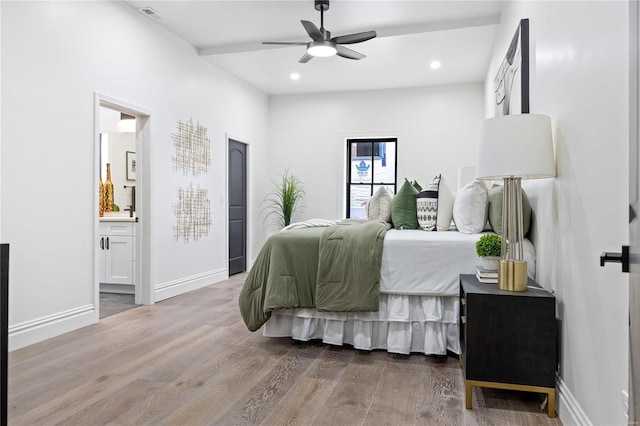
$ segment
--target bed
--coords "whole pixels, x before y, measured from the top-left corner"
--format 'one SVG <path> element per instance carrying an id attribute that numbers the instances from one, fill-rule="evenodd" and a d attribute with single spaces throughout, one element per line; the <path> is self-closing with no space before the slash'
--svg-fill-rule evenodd
<path id="1" fill-rule="evenodd" d="M 475 274 L 478 259 L 475 253 L 475 243 L 481 234 L 463 234 L 454 230 L 433 232 L 418 230 L 402 230 L 390 229 L 383 233 L 380 265 L 378 311 L 357 309 L 347 312 L 338 312 L 322 308 L 318 309 L 307 302 L 304 306 L 289 307 L 268 305 L 262 334 L 269 337 L 291 337 L 296 340 L 306 341 L 318 338 L 327 344 L 338 345 L 350 344 L 356 349 L 367 350 L 380 349 L 399 354 L 419 353 L 443 355 L 449 352 L 459 354 L 458 324 L 459 312 L 459 274 Z M 264 297 L 257 297 L 257 290 L 246 283 L 264 280 L 264 276 L 256 278 L 255 263 L 246 279 L 240 303 L 250 304 L 252 309 L 259 310 L 266 307 Z M 320 222 L 282 231 L 274 238 L 281 240 L 295 237 L 302 234 L 307 238 L 319 238 L 323 228 L 333 223 Z M 262 262 L 261 269 L 275 257 L 282 255 L 284 264 L 297 264 L 295 258 L 301 250 L 287 253 L 285 248 L 280 247 L 276 249 L 269 248 L 269 262 Z M 528 273 L 533 279 L 535 274 L 535 251 L 530 241 L 525 239 L 525 259 L 528 263 Z M 291 272 L 281 273 L 275 272 L 276 280 L 291 283 Z M 312 281 L 313 271 L 304 266 L 308 281 Z M 247 303 L 247 295 L 253 296 L 252 301 Z M 273 235 L 264 246 L 269 246 Z"/>

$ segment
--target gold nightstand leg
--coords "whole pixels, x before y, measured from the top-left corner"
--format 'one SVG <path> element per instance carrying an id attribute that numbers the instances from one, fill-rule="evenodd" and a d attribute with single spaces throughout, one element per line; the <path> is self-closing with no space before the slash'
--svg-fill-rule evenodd
<path id="1" fill-rule="evenodd" d="M 555 388 L 548 391 L 548 417 L 551 418 L 555 417 L 555 401 L 556 393 Z"/>
<path id="2" fill-rule="evenodd" d="M 466 409 L 472 409 L 472 391 L 473 385 L 467 381 L 465 383 L 465 403 Z"/>

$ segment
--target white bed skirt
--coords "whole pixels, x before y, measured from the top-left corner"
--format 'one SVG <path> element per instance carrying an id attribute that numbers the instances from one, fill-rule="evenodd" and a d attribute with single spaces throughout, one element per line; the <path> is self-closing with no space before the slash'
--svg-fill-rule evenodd
<path id="1" fill-rule="evenodd" d="M 383 349 L 389 352 L 402 354 L 417 353 L 444 355 L 449 351 L 460 354 L 458 332 L 459 296 L 419 296 L 384 294 L 380 293 L 380 308 L 378 312 L 323 312 L 312 309 L 290 309 L 274 311 L 263 329 L 263 335 L 270 337 L 291 337 L 297 340 L 306 341 L 319 338 L 325 343 L 335 345 L 349 344 L 358 349 L 364 350 Z"/>

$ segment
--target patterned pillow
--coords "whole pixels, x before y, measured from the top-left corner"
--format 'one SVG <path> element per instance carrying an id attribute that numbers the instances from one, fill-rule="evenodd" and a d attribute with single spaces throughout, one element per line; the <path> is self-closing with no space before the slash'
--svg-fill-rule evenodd
<path id="1" fill-rule="evenodd" d="M 426 186 L 417 196 L 416 203 L 418 224 L 422 230 L 431 231 L 437 229 L 438 197 L 438 191 L 441 178 L 441 175 L 438 175 L 430 182 Z"/>
<path id="2" fill-rule="evenodd" d="M 418 192 L 411 183 L 405 178 L 404 184 L 393 198 L 392 203 L 392 208 L 391 212 L 393 225 L 395 229 L 418 229 L 418 225 L 416 207 L 416 196 Z"/>
<path id="3" fill-rule="evenodd" d="M 391 217 L 392 197 L 386 189 L 385 187 L 380 187 L 370 199 L 366 207 L 367 218 L 370 220 L 382 220 L 386 222 L 391 222 Z"/>
<path id="4" fill-rule="evenodd" d="M 416 202 L 417 209 L 418 223 L 421 229 L 429 231 L 437 230 L 440 231 L 448 231 L 453 217 L 453 211 L 454 195 L 444 180 L 441 175 L 437 175 L 433 180 L 426 185 L 425 189 L 418 194 Z"/>

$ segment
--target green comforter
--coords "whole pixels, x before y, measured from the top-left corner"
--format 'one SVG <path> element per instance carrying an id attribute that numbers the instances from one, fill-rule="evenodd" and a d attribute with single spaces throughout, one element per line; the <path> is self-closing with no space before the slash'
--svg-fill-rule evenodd
<path id="1" fill-rule="evenodd" d="M 362 221 L 346 220 L 334 226 L 328 227 L 293 229 L 274 234 L 265 243 L 246 278 L 239 300 L 240 310 L 244 321 L 251 332 L 259 329 L 269 318 L 272 310 L 291 308 L 315 308 L 320 310 L 341 312 L 356 311 L 377 311 L 379 304 L 379 287 L 383 240 L 389 224 L 381 221 Z"/>

